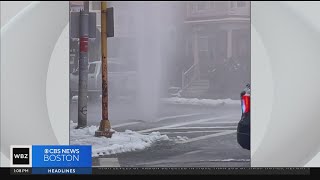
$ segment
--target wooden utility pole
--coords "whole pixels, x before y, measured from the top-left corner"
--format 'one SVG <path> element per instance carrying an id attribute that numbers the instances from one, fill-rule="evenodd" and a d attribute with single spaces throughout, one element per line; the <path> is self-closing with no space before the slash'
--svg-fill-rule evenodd
<path id="1" fill-rule="evenodd" d="M 102 120 L 101 120 L 99 129 L 95 132 L 95 136 L 104 136 L 110 138 L 112 135 L 111 127 L 110 122 L 108 118 L 108 82 L 107 61 L 107 2 L 102 0 L 101 5 L 101 52 L 102 56 L 101 60 L 102 70 Z"/>

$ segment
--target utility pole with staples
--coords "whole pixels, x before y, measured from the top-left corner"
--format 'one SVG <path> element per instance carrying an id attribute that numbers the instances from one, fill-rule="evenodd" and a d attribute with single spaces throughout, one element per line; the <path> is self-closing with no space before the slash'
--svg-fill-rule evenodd
<path id="1" fill-rule="evenodd" d="M 84 5 L 84 10 L 80 10 L 80 40 L 79 45 L 80 43 L 79 70 L 79 74 L 78 101 L 78 128 L 82 128 L 87 126 L 87 95 L 88 73 L 88 50 L 89 32 L 88 28 L 89 24 L 89 2 L 85 0 Z"/>
<path id="2" fill-rule="evenodd" d="M 88 47 L 89 39 L 96 38 L 96 13 L 89 13 L 89 1 L 84 1 L 84 9 L 79 12 L 72 12 L 71 15 L 70 30 L 70 34 L 71 38 L 79 39 L 79 51 L 80 49 L 79 58 L 79 75 L 78 98 L 78 124 L 77 128 L 83 128 L 87 126 L 87 94 L 88 88 L 87 90 L 88 80 Z"/>
<path id="3" fill-rule="evenodd" d="M 113 9 L 111 8 L 107 8 L 107 4 L 106 1 L 102 1 L 101 4 L 101 51 L 102 57 L 101 61 L 102 69 L 102 119 L 100 123 L 99 129 L 95 132 L 95 136 L 99 137 L 102 136 L 106 137 L 111 138 L 113 133 L 114 133 L 111 129 L 111 127 L 108 115 L 108 81 L 107 60 L 107 37 L 113 37 Z"/>

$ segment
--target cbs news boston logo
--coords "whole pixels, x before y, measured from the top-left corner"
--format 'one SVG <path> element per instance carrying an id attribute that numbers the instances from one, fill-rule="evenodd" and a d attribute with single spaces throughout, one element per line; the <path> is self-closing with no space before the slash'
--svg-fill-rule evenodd
<path id="1" fill-rule="evenodd" d="M 11 154 L 11 167 L 32 167 L 32 174 L 91 174 L 92 170 L 92 150 L 90 145 L 39 145 L 25 146 L 21 145 L 19 146 L 11 146 L 10 150 Z"/>

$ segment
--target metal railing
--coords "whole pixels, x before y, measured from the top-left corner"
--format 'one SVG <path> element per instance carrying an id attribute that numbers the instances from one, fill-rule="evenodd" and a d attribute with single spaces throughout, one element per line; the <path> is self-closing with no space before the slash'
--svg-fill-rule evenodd
<path id="1" fill-rule="evenodd" d="M 200 74 L 198 62 L 197 64 L 193 64 L 187 71 L 183 72 L 182 73 L 182 90 L 184 90 L 184 89 L 189 87 L 192 83 L 194 81 L 200 78 Z"/>

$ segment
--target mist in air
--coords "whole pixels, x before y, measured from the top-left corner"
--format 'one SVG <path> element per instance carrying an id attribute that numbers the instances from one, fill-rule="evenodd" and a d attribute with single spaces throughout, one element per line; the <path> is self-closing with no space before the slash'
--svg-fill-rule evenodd
<path id="1" fill-rule="evenodd" d="M 206 167 L 250 167 L 250 152 L 238 145 L 236 132 L 238 122 L 242 117 L 240 95 L 250 81 L 250 34 L 250 1 L 181 1 L 177 2 L 163 1 L 159 2 L 149 1 L 108 1 L 108 7 L 113 7 L 114 15 L 114 37 L 107 37 L 108 93 L 108 118 L 112 129 L 118 132 L 110 139 L 93 137 L 95 131 L 101 123 L 101 82 L 100 65 L 101 61 L 100 2 L 96 1 L 90 1 L 90 12 L 97 12 L 97 38 L 90 40 L 89 45 L 89 70 L 88 85 L 87 123 L 89 127 L 81 130 L 75 130 L 79 112 L 76 96 L 70 102 L 70 139 L 70 144 L 92 144 L 94 154 L 103 157 L 108 157 L 112 154 L 125 153 L 119 160 L 119 165 L 123 167 L 162 166 L 179 167 L 188 165 Z M 79 45 L 75 42 L 70 44 L 70 67 L 76 69 L 78 57 L 77 49 Z M 74 1 L 72 10 L 79 11 L 78 1 Z M 78 81 L 73 81 L 70 87 L 78 88 Z M 104 165 L 99 156 L 94 163 Z"/>
<path id="2" fill-rule="evenodd" d="M 109 104 L 110 121 L 134 119 L 151 122 L 156 121 L 159 113 L 165 113 L 161 99 L 173 97 L 207 99 L 239 99 L 240 93 L 250 80 L 250 23 L 206 23 L 190 18 L 186 11 L 186 2 L 122 2 L 110 1 L 108 7 L 114 7 L 115 37 L 108 38 Z M 90 61 L 101 60 L 100 39 L 100 33 L 97 29 L 97 38 L 89 43 L 89 55 Z M 224 2 L 215 1 L 215 5 L 218 15 L 226 6 Z M 101 98 L 90 102 L 96 106 L 101 106 Z M 101 110 L 92 113 L 101 114 Z M 88 105 L 89 112 L 92 105 Z M 97 21 L 101 21 L 98 16 Z"/>
<path id="3" fill-rule="evenodd" d="M 131 98 L 132 107 L 136 112 L 131 118 L 147 121 L 154 121 L 160 108 L 160 97 L 166 95 L 167 87 L 166 83 L 167 81 L 166 77 L 167 73 L 166 65 L 168 60 L 173 60 L 172 53 L 169 47 L 175 47 L 175 42 L 170 39 L 170 30 L 172 30 L 175 25 L 174 21 L 177 13 L 174 8 L 175 3 L 161 2 L 112 2 L 113 6 L 115 9 L 115 22 L 120 19 L 127 18 L 127 26 L 122 30 L 115 29 L 115 36 L 125 36 L 124 38 L 128 40 L 128 42 L 123 41 L 117 48 L 112 48 L 114 39 L 110 38 L 108 45 L 109 47 L 109 52 L 116 49 L 118 50 L 118 56 L 117 60 L 122 61 L 130 66 L 132 71 L 135 71 L 129 79 L 128 85 L 133 86 L 136 91 L 133 98 L 131 94 L 125 94 L 130 100 Z M 117 16 L 117 14 L 122 12 L 124 17 Z M 118 90 L 113 91 L 118 93 Z M 117 9 L 123 9 L 121 10 L 117 11 Z"/>

